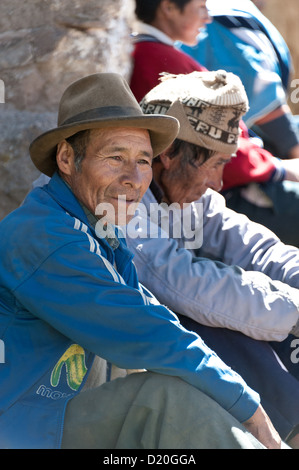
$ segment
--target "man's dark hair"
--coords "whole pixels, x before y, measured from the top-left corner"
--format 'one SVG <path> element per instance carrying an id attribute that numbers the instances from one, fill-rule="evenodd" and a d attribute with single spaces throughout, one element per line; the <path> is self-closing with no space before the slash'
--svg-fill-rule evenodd
<path id="1" fill-rule="evenodd" d="M 74 161 L 77 171 L 80 171 L 81 167 L 82 160 L 84 159 L 86 153 L 86 149 L 89 142 L 90 132 L 89 128 L 88 130 L 79 131 L 79 132 L 73 135 L 66 139 L 65 139 L 71 146 L 74 152 Z"/>
<path id="2" fill-rule="evenodd" d="M 141 21 L 145 23 L 150 24 L 155 20 L 156 14 L 157 9 L 162 1 L 163 0 L 135 0 L 135 14 L 137 18 Z M 174 4 L 182 11 L 187 3 L 188 3 L 192 0 L 169 0 Z"/>
<path id="3" fill-rule="evenodd" d="M 168 155 L 170 159 L 174 158 L 179 155 L 182 155 L 181 161 L 182 167 L 186 166 L 187 164 L 192 166 L 196 168 L 202 165 L 203 163 L 216 154 L 216 151 L 205 148 L 179 139 L 175 139 L 169 150 Z"/>

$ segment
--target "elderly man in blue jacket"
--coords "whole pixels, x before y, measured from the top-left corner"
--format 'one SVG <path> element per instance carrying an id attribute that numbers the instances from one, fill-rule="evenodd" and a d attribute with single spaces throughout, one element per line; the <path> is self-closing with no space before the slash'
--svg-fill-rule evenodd
<path id="1" fill-rule="evenodd" d="M 30 146 L 31 159 L 40 171 L 52 177 L 48 185 L 34 189 L 19 208 L 1 222 L 0 261 L 0 336 L 5 348 L 5 362 L 0 364 L 0 447 L 8 449 L 25 448 L 226 448 L 279 448 L 283 444 L 261 405 L 259 395 L 254 391 L 207 347 L 198 335 L 183 328 L 174 314 L 139 284 L 131 254 L 115 225 L 130 220 L 128 207 L 139 203 L 152 178 L 152 159 L 170 145 L 179 130 L 176 118 L 158 115 L 144 116 L 127 84 L 118 74 L 94 74 L 71 84 L 61 98 L 57 127 L 39 136 Z"/>

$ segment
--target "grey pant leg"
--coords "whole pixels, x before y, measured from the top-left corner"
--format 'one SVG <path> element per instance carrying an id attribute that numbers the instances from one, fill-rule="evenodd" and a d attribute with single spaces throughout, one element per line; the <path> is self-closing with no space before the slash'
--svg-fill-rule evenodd
<path id="1" fill-rule="evenodd" d="M 67 407 L 62 443 L 62 448 L 111 449 L 245 449 L 264 448 L 261 444 L 249 433 L 228 413 L 224 410 L 214 401 L 198 390 L 178 378 L 166 376 L 148 372 L 133 374 L 125 378 L 118 379 L 94 389 L 83 392 L 70 401 Z"/>

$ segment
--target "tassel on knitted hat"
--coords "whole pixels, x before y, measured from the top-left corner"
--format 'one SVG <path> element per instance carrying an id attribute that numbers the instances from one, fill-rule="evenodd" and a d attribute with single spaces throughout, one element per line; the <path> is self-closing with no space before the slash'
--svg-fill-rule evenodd
<path id="1" fill-rule="evenodd" d="M 189 74 L 182 75 L 163 74 L 161 82 L 144 97 L 140 104 L 144 114 L 166 114 L 177 118 L 180 123 L 180 130 L 177 137 L 182 140 L 216 151 L 228 154 L 233 154 L 237 151 L 239 132 L 239 123 L 241 118 L 248 110 L 248 99 L 240 78 L 235 75 L 222 70 L 214 72 L 193 72 Z"/>

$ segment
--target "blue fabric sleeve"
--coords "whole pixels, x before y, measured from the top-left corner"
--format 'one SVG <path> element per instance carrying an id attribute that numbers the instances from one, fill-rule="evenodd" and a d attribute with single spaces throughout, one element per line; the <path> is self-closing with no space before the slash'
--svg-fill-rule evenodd
<path id="1" fill-rule="evenodd" d="M 211 397 L 241 422 L 252 416 L 259 404 L 259 395 L 249 388 L 240 376 L 235 373 L 218 358 L 195 333 L 189 332 L 182 327 L 173 313 L 139 288 L 129 287 L 99 251 L 92 253 L 88 243 L 76 243 L 67 244 L 56 251 L 15 290 L 15 295 L 19 302 L 33 315 L 42 319 L 58 331 L 83 347 L 106 359 L 121 368 L 138 369 L 142 368 L 162 374 L 177 376 L 201 390 Z"/>
<path id="2" fill-rule="evenodd" d="M 255 126 L 257 131 L 262 136 L 265 141 L 269 141 L 274 148 L 277 156 L 282 158 L 287 156 L 290 150 L 294 147 L 299 144 L 299 128 L 296 124 L 293 118 L 292 114 L 288 113 L 281 116 L 266 123 Z"/>

